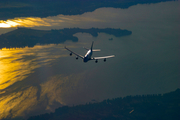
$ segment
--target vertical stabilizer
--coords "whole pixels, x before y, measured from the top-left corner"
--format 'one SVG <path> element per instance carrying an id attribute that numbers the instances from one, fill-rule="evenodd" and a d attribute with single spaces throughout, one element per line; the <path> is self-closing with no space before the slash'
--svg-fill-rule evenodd
<path id="1" fill-rule="evenodd" d="M 94 41 L 92 41 L 91 50 L 92 51 Z"/>

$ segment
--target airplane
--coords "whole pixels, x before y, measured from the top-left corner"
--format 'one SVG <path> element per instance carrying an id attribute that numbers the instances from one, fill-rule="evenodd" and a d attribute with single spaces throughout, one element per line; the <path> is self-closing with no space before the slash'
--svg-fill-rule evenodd
<path id="1" fill-rule="evenodd" d="M 91 47 L 91 49 L 90 49 L 83 47 L 84 49 L 88 50 L 86 54 L 84 55 L 86 56 L 83 56 L 74 52 L 73 51 L 69 49 L 65 46 L 65 50 L 66 48 L 69 52 L 70 50 L 70 55 L 71 57 L 73 53 L 74 54 L 76 55 L 76 59 L 78 59 L 79 56 L 83 61 L 84 62 L 86 63 L 87 62 L 90 60 L 95 60 L 95 63 L 97 63 L 99 59 L 104 59 L 104 61 L 105 63 L 107 58 L 115 57 L 115 55 L 106 56 L 100 57 L 92 57 L 93 52 L 96 51 L 100 51 L 100 49 L 93 49 L 93 45 L 94 41 L 93 40 Z"/>

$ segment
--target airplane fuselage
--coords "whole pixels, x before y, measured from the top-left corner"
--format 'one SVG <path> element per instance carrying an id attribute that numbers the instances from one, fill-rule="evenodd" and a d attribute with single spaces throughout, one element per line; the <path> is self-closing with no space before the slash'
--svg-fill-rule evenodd
<path id="1" fill-rule="evenodd" d="M 88 51 L 83 59 L 83 62 L 89 62 L 87 61 L 91 60 L 92 53 L 93 51 L 92 50 L 88 50 Z"/>

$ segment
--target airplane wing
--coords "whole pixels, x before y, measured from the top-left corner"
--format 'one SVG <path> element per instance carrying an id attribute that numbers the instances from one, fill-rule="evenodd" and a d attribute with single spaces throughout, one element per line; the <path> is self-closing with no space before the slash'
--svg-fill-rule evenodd
<path id="1" fill-rule="evenodd" d="M 116 56 L 114 55 L 110 55 L 112 56 L 107 56 L 99 57 L 95 57 L 93 58 L 94 60 L 103 59 L 114 57 Z"/>
<path id="2" fill-rule="evenodd" d="M 66 49 L 77 56 L 83 59 L 85 58 L 83 56 L 76 53 L 72 51 L 65 46 L 65 50 Z"/>

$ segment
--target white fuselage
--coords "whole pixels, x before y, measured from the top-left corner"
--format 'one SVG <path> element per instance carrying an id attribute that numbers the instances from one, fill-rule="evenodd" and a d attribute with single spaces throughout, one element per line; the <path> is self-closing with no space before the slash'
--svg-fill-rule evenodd
<path id="1" fill-rule="evenodd" d="M 88 50 L 88 51 L 85 55 L 83 61 L 84 62 L 89 62 L 87 61 L 91 60 L 92 52 L 93 54 L 92 50 Z"/>

